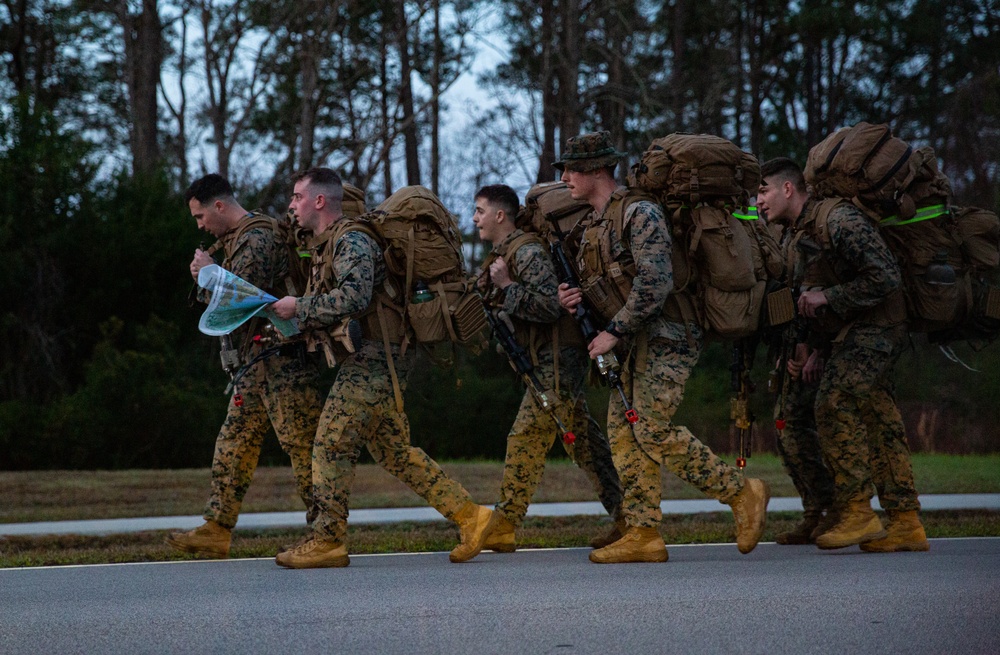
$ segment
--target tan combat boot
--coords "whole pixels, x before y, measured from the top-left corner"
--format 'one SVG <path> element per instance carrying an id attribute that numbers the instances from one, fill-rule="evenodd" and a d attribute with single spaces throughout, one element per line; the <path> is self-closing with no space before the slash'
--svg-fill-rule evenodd
<path id="1" fill-rule="evenodd" d="M 286 551 L 278 554 L 275 561 L 280 566 L 297 569 L 318 568 L 345 567 L 349 565 L 349 558 L 347 548 L 342 544 L 313 537 L 304 543 Z"/>
<path id="2" fill-rule="evenodd" d="M 908 511 L 904 512 L 888 511 L 889 522 L 886 537 L 864 543 L 860 545 L 861 550 L 869 552 L 929 551 L 929 545 L 924 528 L 916 511 Z"/>
<path id="3" fill-rule="evenodd" d="M 814 539 L 811 535 L 818 525 L 822 516 L 821 510 L 809 510 L 804 512 L 801 520 L 792 530 L 777 535 L 776 542 L 781 545 L 800 545 L 814 543 Z"/>
<path id="4" fill-rule="evenodd" d="M 869 501 L 851 501 L 840 512 L 839 522 L 830 530 L 819 536 L 816 540 L 816 545 L 822 549 L 836 549 L 884 538 L 887 534 L 878 517 L 872 509 Z"/>
<path id="5" fill-rule="evenodd" d="M 609 532 L 595 537 L 590 541 L 590 547 L 594 549 L 599 549 L 610 545 L 622 538 L 627 531 L 628 527 L 624 520 L 619 519 Z"/>
<path id="6" fill-rule="evenodd" d="M 595 563 L 667 562 L 668 558 L 668 553 L 663 540 L 657 528 L 628 527 L 623 537 L 609 545 L 591 552 L 588 558 Z"/>
<path id="7" fill-rule="evenodd" d="M 736 538 L 739 551 L 744 554 L 751 552 L 756 546 L 762 535 L 765 526 L 767 505 L 770 498 L 770 492 L 769 485 L 763 480 L 752 478 L 747 478 L 743 489 L 730 505 L 733 513 L 736 525 Z"/>
<path id="8" fill-rule="evenodd" d="M 454 563 L 459 563 L 467 561 L 477 556 L 483 548 L 483 544 L 489 536 L 489 529 L 495 527 L 495 523 L 491 522 L 494 512 L 488 508 L 477 505 L 468 501 L 455 515 L 453 520 L 458 524 L 460 531 L 460 544 L 451 551 L 449 559 Z"/>
<path id="9" fill-rule="evenodd" d="M 840 521 L 840 510 L 831 507 L 827 509 L 824 515 L 810 535 L 811 540 L 810 543 L 814 543 L 819 536 L 831 530 Z"/>
<path id="10" fill-rule="evenodd" d="M 204 557 L 220 559 L 229 557 L 231 538 L 231 530 L 223 527 L 214 521 L 209 520 L 199 527 L 187 532 L 180 532 L 172 533 L 166 540 L 169 545 L 182 552 L 191 553 Z"/>
<path id="11" fill-rule="evenodd" d="M 278 554 L 289 551 L 304 544 L 313 538 L 312 532 L 310 531 L 292 543 L 279 546 L 277 553 Z"/>
<path id="12" fill-rule="evenodd" d="M 491 520 L 492 526 L 489 528 L 488 535 L 483 544 L 483 550 L 490 550 L 501 553 L 510 553 L 516 551 L 515 534 L 515 526 L 509 521 L 499 511 L 495 511 Z"/>

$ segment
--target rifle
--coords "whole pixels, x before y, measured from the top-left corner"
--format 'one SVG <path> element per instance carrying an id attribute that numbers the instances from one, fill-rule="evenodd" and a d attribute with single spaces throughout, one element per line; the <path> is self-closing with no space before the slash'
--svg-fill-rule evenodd
<path id="1" fill-rule="evenodd" d="M 525 350 L 517 341 L 512 329 L 507 323 L 505 313 L 501 311 L 496 311 L 489 307 L 484 299 L 483 303 L 487 319 L 493 332 L 508 358 L 513 368 L 521 377 L 538 406 L 552 417 L 562 435 L 563 442 L 568 445 L 573 444 L 576 439 L 574 433 L 568 430 L 556 413 L 556 407 L 559 403 L 558 398 L 554 392 L 545 390 L 535 373 L 530 358 Z"/>
<path id="2" fill-rule="evenodd" d="M 626 395 L 623 384 L 619 376 L 620 364 L 613 351 L 596 357 L 596 361 L 599 373 L 607 383 L 617 390 L 625 408 L 625 416 L 629 424 L 635 424 L 638 420 L 638 413 L 631 405 Z M 575 272 L 567 257 L 562 244 L 564 234 L 559 227 L 557 221 L 552 220 L 553 228 L 558 240 L 550 243 L 550 250 L 560 284 L 565 283 L 570 288 L 579 288 L 579 282 Z M 588 345 L 596 337 L 599 331 L 595 317 L 595 313 L 584 297 L 572 313 Z"/>
<path id="3" fill-rule="evenodd" d="M 733 346 L 731 368 L 731 390 L 736 394 L 731 399 L 731 417 L 738 435 L 738 456 L 736 462 L 737 467 L 741 470 L 745 468 L 747 459 L 751 456 L 753 433 L 753 428 L 755 417 L 750 408 L 750 396 L 755 389 L 750 377 L 757 344 L 756 339 L 744 338 L 736 341 Z"/>
<path id="4" fill-rule="evenodd" d="M 787 424 L 784 413 L 789 387 L 792 381 L 787 372 L 787 363 L 793 355 L 796 344 L 805 342 L 808 335 L 809 327 L 807 321 L 797 311 L 798 299 L 801 292 L 801 284 L 806 269 L 812 261 L 822 253 L 820 246 L 806 235 L 797 240 L 795 247 L 799 253 L 795 270 L 791 274 L 791 285 L 795 317 L 790 325 L 783 330 L 780 337 L 781 341 L 779 358 L 776 369 L 772 372 L 768 382 L 769 391 L 778 393 L 778 408 L 775 420 L 775 428 L 779 433 L 785 429 Z M 825 315 L 827 308 L 821 306 L 818 316 Z"/>
<path id="5" fill-rule="evenodd" d="M 235 388 L 234 405 L 240 408 L 243 404 L 243 400 L 238 388 L 238 383 L 253 366 L 263 360 L 278 355 L 290 356 L 297 355 L 304 361 L 306 349 L 305 342 L 299 339 L 291 341 L 286 341 L 264 349 L 246 363 L 236 369 L 232 365 L 232 359 L 230 359 L 230 367 L 226 366 L 226 355 L 225 344 L 231 343 L 229 335 L 223 335 L 223 364 L 226 371 L 230 376 L 230 381 L 224 392 L 227 396 Z M 344 321 L 336 327 L 330 336 L 342 344 L 350 353 L 354 353 L 360 345 L 362 336 L 360 323 L 354 319 L 349 319 Z M 252 336 L 252 342 L 261 345 L 269 344 L 275 342 L 275 337 L 259 334 Z M 272 324 L 266 324 L 263 330 L 270 330 L 273 335 L 274 330 Z M 238 363 L 238 356 L 237 351 L 231 350 L 235 355 Z"/>

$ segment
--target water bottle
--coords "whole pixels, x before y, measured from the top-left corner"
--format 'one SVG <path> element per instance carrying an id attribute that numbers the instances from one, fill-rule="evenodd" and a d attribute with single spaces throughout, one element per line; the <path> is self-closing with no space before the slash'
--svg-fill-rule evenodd
<path id="1" fill-rule="evenodd" d="M 418 280 L 415 285 L 414 289 L 414 293 L 411 299 L 411 304 L 417 304 L 427 302 L 434 299 L 434 294 L 429 289 L 425 282 Z"/>

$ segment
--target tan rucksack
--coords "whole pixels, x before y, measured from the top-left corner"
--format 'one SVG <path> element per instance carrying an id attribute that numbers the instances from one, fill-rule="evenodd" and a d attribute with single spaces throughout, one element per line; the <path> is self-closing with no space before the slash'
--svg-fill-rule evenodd
<path id="1" fill-rule="evenodd" d="M 654 195 L 665 209 L 673 234 L 673 265 L 677 311 L 672 318 L 679 320 L 695 320 L 712 334 L 729 339 L 744 337 L 756 332 L 761 323 L 761 312 L 769 280 L 781 279 L 784 265 L 778 244 L 749 203 L 750 196 L 755 195 L 760 183 L 760 169 L 756 159 L 726 139 L 709 135 L 673 134 L 654 141 L 633 167 L 628 185 Z M 791 319 L 791 296 L 787 292 L 780 294 L 784 302 L 769 297 L 768 305 L 775 309 L 767 317 L 767 323 L 778 324 Z"/>
<path id="2" fill-rule="evenodd" d="M 902 273 L 910 330 L 917 332 L 935 332 L 955 325 L 967 311 L 971 290 L 971 280 L 968 275 L 955 218 L 950 211 L 951 186 L 947 177 L 940 172 L 934 150 L 928 146 L 913 151 L 908 162 L 910 183 L 895 192 L 893 202 L 881 203 L 880 208 L 893 213 L 888 215 L 878 214 L 880 231 L 897 259 Z"/>
<path id="3" fill-rule="evenodd" d="M 836 197 L 848 199 L 860 207 L 867 208 L 885 216 L 898 213 L 897 196 L 911 184 L 917 172 L 910 164 L 913 151 L 909 144 L 893 136 L 888 125 L 862 122 L 854 126 L 839 129 L 810 150 L 804 172 L 807 183 L 812 186 L 814 195 L 820 198 Z"/>
<path id="4" fill-rule="evenodd" d="M 932 147 L 915 149 L 892 135 L 887 125 L 862 124 L 841 128 L 810 150 L 805 176 L 817 196 L 847 199 L 878 223 L 880 231 L 900 264 L 910 330 L 928 333 L 934 341 L 983 338 L 991 339 L 997 336 L 1000 300 L 993 262 L 1000 246 L 988 236 L 996 220 L 995 214 L 976 209 L 959 214 L 951 210 L 951 184 L 940 170 Z"/>
<path id="5" fill-rule="evenodd" d="M 704 199 L 724 198 L 746 208 L 750 198 L 756 194 L 760 184 L 760 167 L 755 157 L 744 152 L 729 140 L 711 135 L 677 133 L 655 139 L 632 168 L 630 185 L 662 196 L 665 201 L 676 200 L 696 205 Z"/>
<path id="6" fill-rule="evenodd" d="M 428 344 L 445 341 L 469 345 L 483 341 L 486 328 L 486 320 L 478 297 L 474 290 L 474 278 L 465 272 L 461 239 L 456 219 L 431 191 L 421 186 L 409 186 L 394 192 L 374 210 L 359 217 L 358 222 L 371 227 L 381 242 L 388 271 L 395 284 L 388 282 L 385 289 L 388 295 L 402 310 L 418 342 Z M 434 297 L 426 302 L 411 302 L 419 286 Z"/>
<path id="7" fill-rule="evenodd" d="M 975 348 L 982 347 L 1000 336 L 1000 219 L 995 212 L 973 207 L 951 209 L 961 242 L 961 249 L 967 277 L 970 282 L 970 295 L 967 302 L 967 309 L 959 323 L 947 329 L 928 334 L 931 341 L 941 342 L 966 340 Z"/>
<path id="8" fill-rule="evenodd" d="M 538 234 L 544 239 L 550 241 L 558 240 L 558 232 L 568 236 L 593 210 L 589 202 L 573 199 L 569 187 L 563 182 L 537 183 L 530 188 L 525 197 L 525 204 L 520 209 L 515 224 L 520 229 Z M 570 253 L 571 258 L 576 253 Z"/>

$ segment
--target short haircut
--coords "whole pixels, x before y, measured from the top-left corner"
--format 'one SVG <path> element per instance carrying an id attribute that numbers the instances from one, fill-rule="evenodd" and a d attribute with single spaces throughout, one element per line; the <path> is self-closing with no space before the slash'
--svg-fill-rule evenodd
<path id="1" fill-rule="evenodd" d="M 192 198 L 197 200 L 203 205 L 220 198 L 234 199 L 234 195 L 233 190 L 229 182 L 223 177 L 216 173 L 211 173 L 200 178 L 191 183 L 184 195 L 185 201 L 189 203 Z"/>
<path id="2" fill-rule="evenodd" d="M 318 195 L 322 195 L 336 208 L 340 209 L 343 198 L 343 184 L 339 175 L 331 169 L 323 167 L 314 167 L 297 174 L 293 182 L 306 181 L 308 186 L 314 188 Z"/>
<path id="3" fill-rule="evenodd" d="M 805 194 L 807 191 L 807 187 L 801 167 L 792 159 L 785 157 L 779 157 L 767 161 L 761 167 L 760 173 L 762 182 L 769 177 L 775 177 L 782 181 L 790 181 L 798 192 Z"/>
<path id="4" fill-rule="evenodd" d="M 488 185 L 481 188 L 474 196 L 475 199 L 483 198 L 493 206 L 502 211 L 512 220 L 516 219 L 519 207 L 519 198 L 517 194 L 511 187 L 501 184 L 496 185 Z"/>

